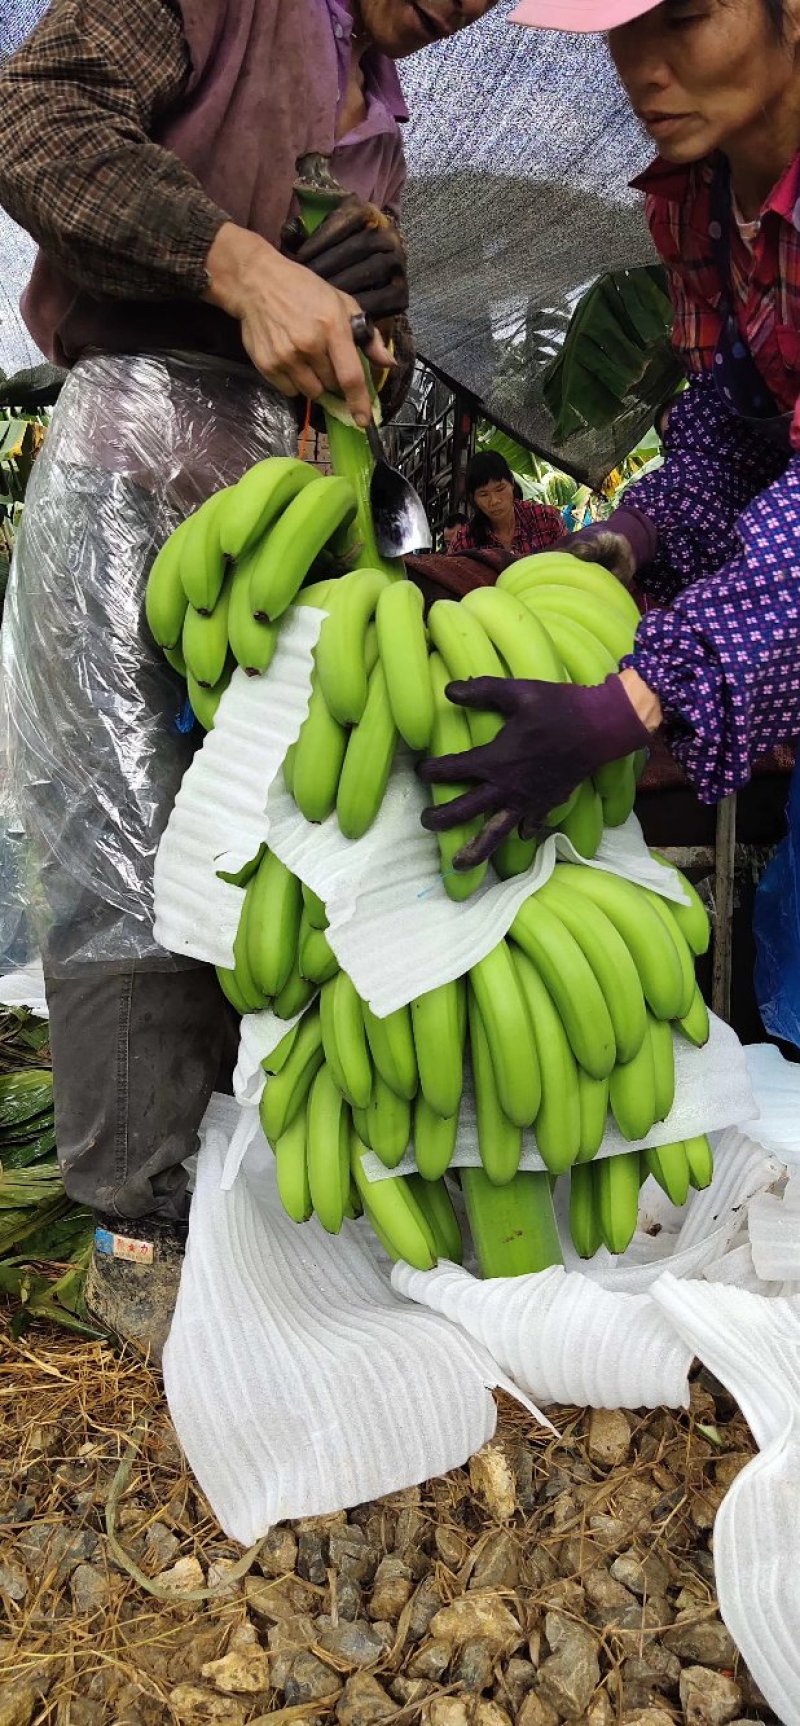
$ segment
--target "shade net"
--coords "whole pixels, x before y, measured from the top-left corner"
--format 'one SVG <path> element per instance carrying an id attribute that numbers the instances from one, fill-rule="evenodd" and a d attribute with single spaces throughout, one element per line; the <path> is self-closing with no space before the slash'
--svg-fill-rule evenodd
<path id="1" fill-rule="evenodd" d="M 507 23 L 513 0 L 501 0 L 494 12 L 452 42 L 433 47 L 402 63 L 401 74 L 412 118 L 407 130 L 409 180 L 404 220 L 410 247 L 413 321 L 420 353 L 454 383 L 475 395 L 505 430 L 580 476 L 597 483 L 636 441 L 652 419 L 653 403 L 630 397 L 614 428 L 577 434 L 558 445 L 552 419 L 542 400 L 542 373 L 561 342 L 570 313 L 588 284 L 600 273 L 653 261 L 639 196 L 628 190 L 628 180 L 645 165 L 650 151 L 628 109 L 602 39 L 520 29 Z M 29 269 L 32 247 L 4 217 L 0 223 L 0 365 L 7 371 L 30 363 L 34 350 L 20 323 L 15 305 Z M 0 0 L 0 57 L 14 49 L 44 10 L 43 0 Z"/>

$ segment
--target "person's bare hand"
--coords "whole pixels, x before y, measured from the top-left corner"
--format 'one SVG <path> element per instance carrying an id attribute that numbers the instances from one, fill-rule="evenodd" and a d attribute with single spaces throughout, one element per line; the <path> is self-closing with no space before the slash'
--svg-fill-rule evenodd
<path id="1" fill-rule="evenodd" d="M 302 266 L 286 258 L 257 235 L 227 223 L 217 233 L 206 262 L 209 282 L 206 298 L 240 321 L 243 345 L 257 370 L 284 395 L 303 395 L 315 401 L 326 390 L 343 396 L 357 424 L 365 426 L 371 417 L 371 405 L 360 354 L 353 340 L 350 319 L 361 311 L 355 298 L 339 291 Z M 381 369 L 393 366 L 392 356 L 377 332 L 367 351 L 368 360 Z"/>

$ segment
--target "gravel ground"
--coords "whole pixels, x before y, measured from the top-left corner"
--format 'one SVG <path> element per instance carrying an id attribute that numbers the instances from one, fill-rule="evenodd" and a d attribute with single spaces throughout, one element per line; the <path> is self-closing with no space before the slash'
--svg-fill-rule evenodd
<path id="1" fill-rule="evenodd" d="M 725 1491 L 754 1450 L 745 1423 L 727 1394 L 702 1374 L 693 1383 L 691 1412 L 631 1414 L 552 1410 L 560 1438 L 544 1433 L 514 1404 L 502 1401 L 497 1438 L 461 1471 L 348 1512 L 273 1529 L 246 1577 L 232 1575 L 242 1553 L 225 1538 L 184 1464 L 155 1376 L 129 1356 L 41 1329 L 16 1342 L 5 1328 L 0 1346 L 0 1726 L 201 1726 L 251 1726 L 257 1721 L 366 1726 L 393 1719 L 401 1726 L 557 1726 L 566 1720 L 585 1726 L 714 1726 L 774 1720 L 732 1645 L 715 1605 L 711 1544 L 714 1515 Z M 127 1475 L 119 1472 L 129 1440 L 136 1448 Z M 111 1541 L 105 1529 L 110 1493 L 114 1504 Z"/>

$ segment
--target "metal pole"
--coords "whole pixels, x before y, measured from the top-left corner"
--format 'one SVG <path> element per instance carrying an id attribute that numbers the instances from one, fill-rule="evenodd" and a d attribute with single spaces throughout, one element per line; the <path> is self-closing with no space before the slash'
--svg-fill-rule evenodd
<path id="1" fill-rule="evenodd" d="M 716 816 L 715 892 L 715 924 L 712 981 L 712 1007 L 715 1013 L 728 1023 L 730 1019 L 732 958 L 732 930 L 736 833 L 736 795 L 732 794 L 719 803 Z"/>

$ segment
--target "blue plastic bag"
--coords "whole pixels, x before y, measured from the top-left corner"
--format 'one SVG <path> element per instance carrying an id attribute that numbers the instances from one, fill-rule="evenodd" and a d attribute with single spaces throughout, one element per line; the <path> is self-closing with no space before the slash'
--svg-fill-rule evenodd
<path id="1" fill-rule="evenodd" d="M 755 988 L 760 1013 L 767 1032 L 800 1047 L 800 768 L 798 764 L 793 774 L 787 811 L 788 835 L 780 844 L 761 881 L 756 895 L 754 921 L 756 947 Z"/>

